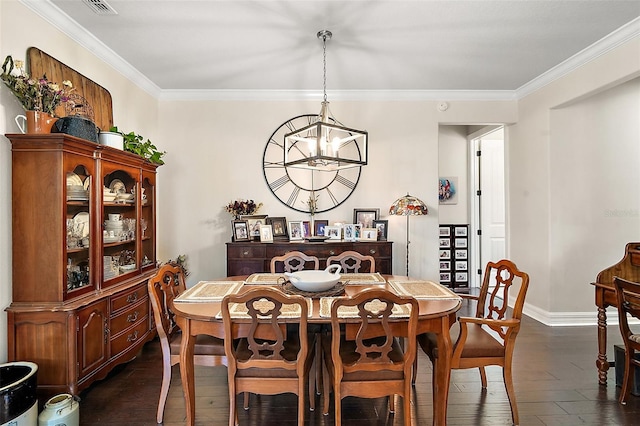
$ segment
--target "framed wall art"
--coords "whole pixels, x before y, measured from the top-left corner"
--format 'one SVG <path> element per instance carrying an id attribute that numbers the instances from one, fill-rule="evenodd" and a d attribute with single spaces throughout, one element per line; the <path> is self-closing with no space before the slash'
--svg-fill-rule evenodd
<path id="1" fill-rule="evenodd" d="M 439 204 L 458 204 L 458 177 L 439 177 Z"/>
<path id="2" fill-rule="evenodd" d="M 439 255 L 440 274 L 447 273 L 449 280 L 447 281 L 440 280 L 456 292 L 469 292 L 469 258 L 468 224 L 441 224 L 439 230 L 440 246 Z"/>

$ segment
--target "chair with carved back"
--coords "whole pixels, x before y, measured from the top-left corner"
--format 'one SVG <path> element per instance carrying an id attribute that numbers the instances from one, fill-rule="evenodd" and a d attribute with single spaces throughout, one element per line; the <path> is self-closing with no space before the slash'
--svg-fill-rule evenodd
<path id="1" fill-rule="evenodd" d="M 228 361 L 228 380 L 230 405 L 229 426 L 237 425 L 236 395 L 242 392 L 269 395 L 292 393 L 298 395 L 298 426 L 304 425 L 305 409 L 305 394 L 308 388 L 310 407 L 312 411 L 315 407 L 315 399 L 313 393 L 315 383 L 309 379 L 309 373 L 314 357 L 314 351 L 310 349 L 314 343 L 315 335 L 307 330 L 308 305 L 306 299 L 299 295 L 288 295 L 275 288 L 259 286 L 241 294 L 226 295 L 222 302 L 221 309 L 225 332 L 225 350 Z"/>
<path id="2" fill-rule="evenodd" d="M 503 370 L 503 378 L 511 409 L 513 425 L 518 425 L 519 419 L 512 375 L 512 361 L 516 338 L 520 328 L 525 298 L 529 284 L 529 277 L 527 273 L 520 271 L 514 263 L 508 260 L 501 260 L 496 263 L 488 262 L 485 269 L 482 285 L 478 296 L 461 294 L 463 298 L 477 300 L 475 317 L 459 317 L 456 324 L 451 329 L 451 339 L 453 343 L 453 352 L 451 362 L 451 369 L 479 368 L 482 389 L 486 391 L 487 383 L 485 367 L 490 365 L 501 366 Z M 418 336 L 418 343 L 434 364 L 434 371 L 438 358 L 437 344 L 435 335 L 427 333 Z M 517 292 L 512 309 L 508 310 L 509 295 L 511 290 Z"/>
<path id="3" fill-rule="evenodd" d="M 625 360 L 623 381 L 619 396 L 619 403 L 625 405 L 634 380 L 636 367 L 640 367 L 640 360 L 636 359 L 636 354 L 640 352 L 640 333 L 634 333 L 629 325 L 629 317 L 640 319 L 640 283 L 632 282 L 615 276 L 614 279 L 614 286 L 616 290 L 617 303 L 619 326 L 625 348 Z"/>
<path id="4" fill-rule="evenodd" d="M 373 256 L 367 255 L 363 255 L 355 251 L 349 251 L 345 251 L 337 255 L 331 256 L 327 258 L 327 266 L 334 263 L 340 264 L 343 272 L 348 273 L 368 272 L 373 273 L 375 272 L 375 260 Z M 361 271 L 361 269 L 366 269 L 368 265 L 368 271 L 365 270 Z"/>
<path id="5" fill-rule="evenodd" d="M 352 297 L 334 299 L 331 305 L 331 335 L 325 334 L 322 338 L 322 347 L 325 366 L 324 391 L 324 415 L 328 414 L 330 384 L 334 393 L 335 425 L 340 426 L 342 418 L 341 400 L 348 396 L 371 398 L 389 397 L 389 412 L 395 412 L 395 395 L 400 395 L 403 400 L 404 425 L 411 425 L 411 413 L 410 408 L 412 369 L 417 347 L 416 338 L 416 331 L 419 308 L 416 299 L 397 295 L 385 289 L 374 288 L 362 291 Z M 394 321 L 394 317 L 403 317 L 401 321 Z M 349 324 L 343 324 L 346 316 Z"/>
<path id="6" fill-rule="evenodd" d="M 312 269 L 316 270 L 319 269 L 319 260 L 316 256 L 306 255 L 305 253 L 298 251 L 292 251 L 280 256 L 276 256 L 271 259 L 270 268 L 270 273 L 287 272 L 293 272 L 308 269 Z"/>
<path id="7" fill-rule="evenodd" d="M 186 289 L 184 277 L 184 270 L 178 264 L 164 264 L 148 282 L 148 291 L 153 311 L 154 319 L 162 350 L 163 368 L 162 382 L 157 413 L 157 423 L 162 423 L 165 405 L 171 381 L 172 366 L 180 363 L 181 331 L 175 322 L 172 307 L 173 300 Z M 223 340 L 208 335 L 198 335 L 196 341 L 194 351 L 194 364 L 206 366 L 219 366 L 227 364 Z"/>

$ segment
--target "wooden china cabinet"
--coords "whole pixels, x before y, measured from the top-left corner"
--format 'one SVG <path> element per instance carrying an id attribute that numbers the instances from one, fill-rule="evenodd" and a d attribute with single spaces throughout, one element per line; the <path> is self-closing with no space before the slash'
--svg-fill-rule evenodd
<path id="1" fill-rule="evenodd" d="M 146 283 L 156 271 L 156 166 L 136 155 L 63 134 L 26 135 L 8 134 L 12 147 L 12 175 L 13 295 L 11 305 L 6 309 L 8 316 L 8 361 L 30 361 L 38 364 L 38 394 L 45 395 L 64 393 L 77 394 L 96 380 L 104 378 L 115 365 L 132 360 L 143 344 L 155 336 Z M 109 233 L 107 222 L 115 225 L 113 236 Z"/>

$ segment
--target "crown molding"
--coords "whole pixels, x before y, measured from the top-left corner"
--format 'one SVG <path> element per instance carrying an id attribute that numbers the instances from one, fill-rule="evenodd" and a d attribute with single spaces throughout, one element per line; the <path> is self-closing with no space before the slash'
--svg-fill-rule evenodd
<path id="1" fill-rule="evenodd" d="M 323 95 L 316 91 L 270 90 L 163 90 L 93 35 L 48 0 L 17 0 L 22 4 L 109 65 L 137 86 L 155 98 L 166 101 L 176 100 L 189 101 L 281 101 L 321 100 Z M 468 90 L 456 90 L 452 91 L 440 90 L 364 90 L 360 91 L 352 90 L 336 91 L 331 94 L 330 99 L 344 101 L 427 101 L 431 100 L 486 101 L 504 101 L 519 100 L 622 44 L 640 35 L 640 17 L 620 28 L 551 69 L 515 90 L 482 91 Z"/>
<path id="2" fill-rule="evenodd" d="M 48 0 L 19 0 L 19 2 L 66 35 L 124 76 L 134 84 L 155 98 L 160 96 L 161 89 L 145 76 L 97 38 L 63 12 L 56 6 Z"/>
<path id="3" fill-rule="evenodd" d="M 639 17 L 630 22 L 611 33 L 554 67 L 522 86 L 515 91 L 517 99 L 521 99 L 562 77 L 593 60 L 603 55 L 621 45 L 635 38 L 640 37 L 640 17 Z"/>
<path id="4" fill-rule="evenodd" d="M 446 100 L 453 101 L 457 100 L 464 101 L 511 101 L 516 99 L 514 91 L 475 91 L 471 90 L 465 91 L 417 90 L 341 90 L 337 91 L 328 91 L 327 96 L 330 101 L 439 101 Z M 159 99 L 169 101 L 175 100 L 186 101 L 290 101 L 311 100 L 320 102 L 324 94 L 318 91 L 288 90 L 193 90 L 162 90 Z"/>

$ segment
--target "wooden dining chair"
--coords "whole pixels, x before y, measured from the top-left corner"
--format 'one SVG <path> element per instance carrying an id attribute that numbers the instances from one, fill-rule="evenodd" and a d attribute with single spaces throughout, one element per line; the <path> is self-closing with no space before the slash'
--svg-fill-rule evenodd
<path id="1" fill-rule="evenodd" d="M 385 289 L 374 288 L 365 290 L 352 297 L 334 299 L 331 306 L 331 334 L 322 336 L 322 347 L 325 364 L 324 393 L 324 414 L 328 414 L 329 404 L 329 384 L 334 390 L 335 426 L 341 426 L 341 400 L 348 396 L 367 398 L 389 397 L 389 411 L 394 412 L 396 394 L 403 397 L 404 424 L 411 426 L 411 374 L 417 346 L 415 338 L 419 308 L 416 299 L 409 297 L 402 297 Z M 408 318 L 408 320 L 394 323 L 393 316 L 399 314 L 393 310 L 401 307 L 405 309 L 400 315 Z M 345 308 L 350 311 L 346 326 L 342 321 L 340 311 Z M 407 337 L 407 343 L 403 345 L 401 339 Z"/>
<path id="2" fill-rule="evenodd" d="M 478 296 L 459 294 L 464 298 L 477 300 L 476 317 L 459 317 L 457 323 L 451 330 L 451 339 L 454 343 L 451 364 L 451 369 L 479 368 L 482 388 L 487 389 L 485 366 L 494 365 L 503 367 L 503 378 L 511 408 L 513 425 L 518 425 L 519 419 L 512 375 L 512 361 L 517 335 L 520 329 L 523 307 L 529 283 L 529 277 L 527 273 L 520 271 L 514 263 L 508 260 L 501 260 L 496 263 L 488 262 L 485 269 L 482 285 Z M 436 335 L 429 333 L 417 336 L 420 346 L 431 360 L 435 371 L 438 358 Z M 517 292 L 513 307 L 508 315 L 509 294 L 512 289 Z"/>
<path id="3" fill-rule="evenodd" d="M 178 264 L 165 264 L 158 271 L 156 275 L 148 280 L 148 291 L 153 311 L 154 319 L 162 350 L 163 368 L 161 388 L 157 412 L 157 423 L 162 423 L 164 411 L 171 380 L 172 366 L 180 363 L 181 332 L 175 321 L 171 306 L 174 298 L 186 289 L 184 277 L 184 270 Z M 227 364 L 223 340 L 208 335 L 197 335 L 194 351 L 194 364 L 208 366 L 218 366 Z"/>
<path id="4" fill-rule="evenodd" d="M 327 266 L 334 263 L 340 264 L 343 272 L 348 273 L 368 272 L 373 273 L 375 272 L 375 260 L 373 256 L 368 255 L 364 255 L 358 252 L 348 250 L 350 251 L 345 251 L 337 255 L 331 256 L 327 258 Z M 361 269 L 366 269 L 367 264 L 369 266 L 368 271 L 361 271 Z M 363 268 L 363 261 L 365 267 Z"/>
<path id="5" fill-rule="evenodd" d="M 625 348 L 624 362 L 625 361 L 622 387 L 619 396 L 619 403 L 625 405 L 634 381 L 636 367 L 640 367 L 640 360 L 636 359 L 636 354 L 640 352 L 640 333 L 634 333 L 629 326 L 629 316 L 640 319 L 640 283 L 632 282 L 618 277 L 614 277 L 614 286 L 616 290 L 617 303 L 619 326 Z"/>
<path id="6" fill-rule="evenodd" d="M 319 270 L 319 259 L 315 256 L 311 256 L 299 251 L 292 251 L 280 256 L 276 256 L 271 259 L 270 268 L 270 273 L 287 272 L 293 272 L 305 269 L 312 269 Z M 282 269 L 279 265 L 282 264 Z"/>
<path id="7" fill-rule="evenodd" d="M 221 309 L 225 332 L 225 350 L 228 361 L 228 380 L 230 405 L 229 426 L 237 425 L 236 394 L 243 392 L 271 395 L 285 393 L 295 393 L 298 397 L 298 425 L 303 426 L 305 415 L 305 392 L 308 385 L 310 408 L 315 409 L 314 386 L 313 380 L 307 381 L 315 353 L 310 348 L 314 342 L 315 336 L 307 331 L 308 304 L 304 297 L 297 295 L 287 295 L 277 289 L 260 286 L 243 293 L 228 295 L 223 299 Z"/>

